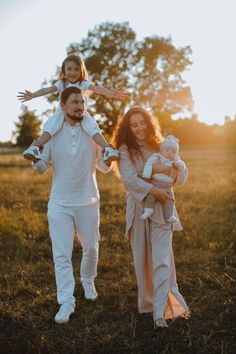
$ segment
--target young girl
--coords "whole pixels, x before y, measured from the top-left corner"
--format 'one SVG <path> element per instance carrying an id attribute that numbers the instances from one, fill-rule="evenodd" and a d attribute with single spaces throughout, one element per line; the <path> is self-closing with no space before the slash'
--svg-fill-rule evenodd
<path id="1" fill-rule="evenodd" d="M 33 93 L 27 90 L 24 92 L 19 92 L 18 99 L 23 102 L 28 101 L 34 98 L 57 92 L 61 93 L 66 87 L 74 86 L 84 91 L 91 91 L 96 94 L 104 95 L 104 96 L 124 101 L 128 98 L 128 94 L 121 89 L 111 90 L 98 86 L 94 86 L 88 79 L 88 73 L 84 62 L 78 54 L 71 54 L 63 61 L 59 76 L 60 80 L 50 87 L 43 88 Z M 45 145 L 51 138 L 54 135 L 61 129 L 64 122 L 64 115 L 60 106 L 59 106 L 54 116 L 48 119 L 43 126 L 43 132 L 32 144 L 28 149 L 24 151 L 23 155 L 25 159 L 31 160 L 35 158 L 40 159 L 41 154 L 39 148 Z M 95 142 L 105 150 L 104 155 L 104 160 L 117 160 L 119 157 L 118 151 L 113 149 L 107 142 L 101 133 L 98 125 L 94 119 L 90 117 L 86 109 L 85 115 L 81 123 L 82 127 L 88 135 L 89 134 Z M 84 105 L 87 109 L 87 100 Z"/>

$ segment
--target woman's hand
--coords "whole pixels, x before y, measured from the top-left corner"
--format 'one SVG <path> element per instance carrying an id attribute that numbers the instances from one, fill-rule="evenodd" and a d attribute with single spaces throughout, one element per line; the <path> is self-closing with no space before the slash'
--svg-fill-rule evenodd
<path id="1" fill-rule="evenodd" d="M 162 203 L 165 203 L 166 202 L 168 198 L 168 194 L 167 190 L 161 189 L 154 186 L 153 186 L 150 191 L 149 193 L 152 195 L 154 195 L 157 200 Z"/>

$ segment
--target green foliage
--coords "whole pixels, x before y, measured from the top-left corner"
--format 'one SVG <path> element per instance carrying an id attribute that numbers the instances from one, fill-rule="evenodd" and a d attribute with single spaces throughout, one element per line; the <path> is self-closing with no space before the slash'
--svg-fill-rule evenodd
<path id="1" fill-rule="evenodd" d="M 80 43 L 74 43 L 70 44 L 67 50 L 68 54 L 72 52 L 77 51 L 81 54 L 85 61 L 91 79 L 96 85 L 103 86 L 110 89 L 115 88 L 122 88 L 131 93 L 130 101 L 125 105 L 113 100 L 98 95 L 94 97 L 90 105 L 90 110 L 93 115 L 98 114 L 100 117 L 99 123 L 104 132 L 110 134 L 119 116 L 129 106 L 136 104 L 142 105 L 151 109 L 155 113 L 161 112 L 170 115 L 181 112 L 185 110 L 192 110 L 192 98 L 191 91 L 182 78 L 182 74 L 191 64 L 189 57 L 191 53 L 190 47 L 177 49 L 171 42 L 171 40 L 156 36 L 148 37 L 141 41 L 136 40 L 136 34 L 127 22 L 121 23 L 113 23 L 107 22 L 99 25 L 89 31 L 87 37 L 82 39 Z M 55 98 L 50 96 L 50 101 Z"/>
<path id="2" fill-rule="evenodd" d="M 33 111 L 28 111 L 27 107 L 23 105 L 23 111 L 21 115 L 19 117 L 19 122 L 15 122 L 16 129 L 13 135 L 16 139 L 16 145 L 20 147 L 24 147 L 29 146 L 32 142 L 39 134 L 40 133 L 41 121 L 38 119 Z"/>
<path id="3" fill-rule="evenodd" d="M 137 59 L 135 56 L 136 50 L 136 33 L 129 27 L 128 23 L 103 23 L 88 32 L 88 36 L 79 43 L 74 43 L 69 46 L 68 53 L 77 50 L 83 57 L 91 79 L 95 85 L 103 86 L 109 89 L 117 88 L 121 88 L 133 90 L 132 85 L 132 69 Z M 117 120 L 118 116 L 122 113 L 124 106 L 119 102 L 106 98 L 102 96 L 96 95 L 93 99 L 90 109 L 93 114 L 99 114 L 102 118 L 100 121 L 102 130 L 109 134 Z"/>
<path id="4" fill-rule="evenodd" d="M 130 100 L 124 104 L 120 102 L 97 95 L 93 95 L 90 100 L 89 109 L 93 116 L 98 119 L 99 124 L 108 141 L 119 116 L 131 106 L 137 104 L 150 109 L 159 120 L 164 135 L 171 133 L 179 137 L 182 144 L 196 145 L 201 144 L 221 144 L 236 145 L 236 118 L 232 119 L 226 116 L 224 127 L 215 124 L 212 126 L 199 122 L 195 113 L 189 118 L 175 120 L 171 118 L 176 114 L 193 111 L 193 101 L 191 91 L 181 75 L 192 65 L 190 58 L 192 52 L 190 47 L 177 48 L 172 44 L 171 39 L 157 36 L 151 36 L 138 41 L 134 31 L 127 22 L 117 23 L 106 22 L 96 26 L 88 32 L 88 36 L 77 43 L 71 43 L 67 50 L 68 54 L 75 51 L 79 52 L 85 61 L 90 77 L 94 84 L 108 88 L 122 88 L 130 92 Z M 54 94 L 47 97 L 50 104 L 59 97 Z M 59 69 L 58 67 L 55 75 L 50 81 L 53 85 L 58 77 Z M 47 115 L 52 112 L 48 110 Z M 48 83 L 44 82 L 44 86 Z"/>

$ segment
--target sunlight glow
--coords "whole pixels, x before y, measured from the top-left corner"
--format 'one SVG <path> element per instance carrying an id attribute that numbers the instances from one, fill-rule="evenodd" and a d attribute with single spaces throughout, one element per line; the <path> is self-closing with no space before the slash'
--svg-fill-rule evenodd
<path id="1" fill-rule="evenodd" d="M 226 114 L 232 117 L 236 114 L 235 97 L 235 86 L 236 40 L 235 35 L 236 5 L 234 0 L 202 0 L 198 1 L 184 0 L 176 1 L 146 0 L 144 7 L 142 2 L 121 0 L 116 3 L 106 0 L 91 0 L 87 3 L 76 0 L 67 0 L 66 3 L 55 0 L 30 1 L 26 0 L 20 2 L 21 8 L 16 0 L 10 0 L 7 5 L 0 2 L 0 32 L 1 52 L 5 54 L 1 56 L 1 81 L 0 92 L 2 105 L 0 141 L 10 140 L 14 125 L 21 110 L 21 105 L 16 98 L 17 92 L 25 89 L 34 90 L 39 89 L 44 79 L 48 80 L 54 75 L 57 65 L 60 65 L 66 54 L 66 49 L 71 42 L 78 42 L 87 35 L 88 30 L 105 21 L 118 22 L 128 21 L 140 39 L 146 36 L 158 35 L 166 38 L 171 36 L 173 44 L 177 47 L 191 46 L 193 53 L 191 59 L 193 63 L 189 71 L 184 74 L 184 78 L 191 87 L 195 104 L 194 111 L 201 121 L 211 124 L 215 123 L 223 124 Z M 38 114 L 50 107 L 45 98 L 39 98 L 27 103 L 27 107 Z"/>

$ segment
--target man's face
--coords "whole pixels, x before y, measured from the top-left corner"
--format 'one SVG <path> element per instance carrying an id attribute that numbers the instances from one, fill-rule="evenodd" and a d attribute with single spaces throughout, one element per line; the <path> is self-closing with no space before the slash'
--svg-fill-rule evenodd
<path id="1" fill-rule="evenodd" d="M 84 104 L 85 102 L 84 97 L 82 94 L 72 93 L 68 98 L 65 104 L 61 103 L 61 106 L 65 114 L 65 117 L 68 118 L 72 119 L 74 121 L 79 122 L 83 119 L 84 115 Z"/>

